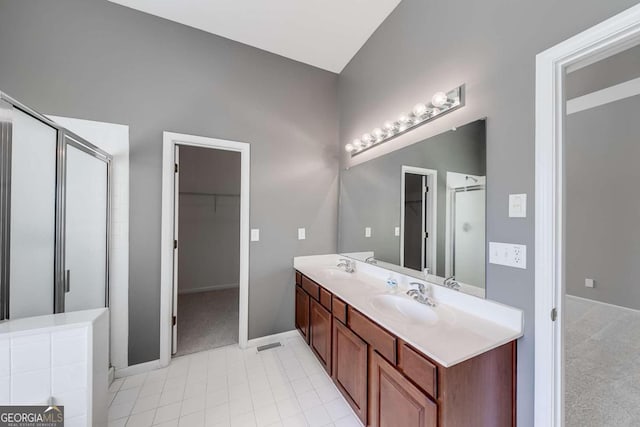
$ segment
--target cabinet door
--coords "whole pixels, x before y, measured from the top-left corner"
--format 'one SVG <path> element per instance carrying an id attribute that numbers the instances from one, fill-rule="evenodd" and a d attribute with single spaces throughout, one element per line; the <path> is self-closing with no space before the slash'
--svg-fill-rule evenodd
<path id="1" fill-rule="evenodd" d="M 309 301 L 310 299 L 308 294 L 298 286 L 295 286 L 295 325 L 305 339 L 308 344 L 309 341 Z"/>
<path id="2" fill-rule="evenodd" d="M 372 359 L 372 394 L 371 427 L 437 427 L 437 405 L 407 379 L 381 356 L 374 352 Z"/>
<path id="3" fill-rule="evenodd" d="M 331 375 L 331 349 L 332 345 L 331 332 L 332 317 L 331 313 L 315 300 L 311 300 L 310 307 L 310 344 L 313 350 L 320 360 L 326 371 Z"/>
<path id="4" fill-rule="evenodd" d="M 339 389 L 362 422 L 367 426 L 367 387 L 368 365 L 368 344 L 340 322 L 333 322 L 333 379 Z"/>

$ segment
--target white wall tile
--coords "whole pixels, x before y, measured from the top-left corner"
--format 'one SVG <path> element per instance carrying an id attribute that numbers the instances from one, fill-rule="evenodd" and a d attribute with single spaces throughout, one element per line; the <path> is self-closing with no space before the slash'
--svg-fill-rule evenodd
<path id="1" fill-rule="evenodd" d="M 6 376 L 4 377 L 0 377 L 0 405 L 5 405 L 11 403 L 10 392 L 11 377 Z"/>
<path id="2" fill-rule="evenodd" d="M 50 333 L 44 334 L 11 337 L 11 373 L 14 374 L 45 369 L 50 368 Z"/>
<path id="3" fill-rule="evenodd" d="M 87 382 L 87 367 L 85 363 L 78 363 L 78 364 L 54 367 L 52 369 L 52 393 L 55 397 L 60 394 L 79 389 L 86 389 L 88 385 Z"/>
<path id="4" fill-rule="evenodd" d="M 10 375 L 10 371 L 11 367 L 10 362 L 10 340 L 7 336 L 7 338 L 0 338 L 0 377 L 2 377 Z"/>
<path id="5" fill-rule="evenodd" d="M 52 362 L 52 366 L 62 366 L 79 363 L 86 363 L 87 359 L 87 351 L 88 347 L 87 338 L 87 328 L 76 329 L 54 332 L 51 334 Z"/>
<path id="6" fill-rule="evenodd" d="M 50 369 L 14 374 L 12 374 L 11 381 L 11 400 L 13 404 L 46 404 L 51 394 L 51 389 L 50 378 L 51 374 Z"/>
<path id="7" fill-rule="evenodd" d="M 87 388 L 77 389 L 73 391 L 69 391 L 64 393 L 57 393 L 53 394 L 56 404 L 60 405 L 64 405 L 65 418 L 70 417 L 69 418 L 87 415 Z M 65 426 L 66 425 L 66 418 L 65 421 Z"/>

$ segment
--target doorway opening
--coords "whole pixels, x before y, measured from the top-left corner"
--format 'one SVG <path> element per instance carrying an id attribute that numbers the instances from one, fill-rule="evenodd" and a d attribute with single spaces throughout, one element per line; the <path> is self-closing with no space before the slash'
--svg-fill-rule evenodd
<path id="1" fill-rule="evenodd" d="M 407 166 L 403 165 L 401 179 L 401 197 L 400 262 L 401 266 L 428 273 L 435 272 L 437 251 L 436 247 L 437 237 L 437 187 L 438 183 L 436 170 Z"/>
<path id="2" fill-rule="evenodd" d="M 161 340 L 160 365 L 166 366 L 173 355 L 183 355 L 236 343 L 246 348 L 248 330 L 248 255 L 249 213 L 249 144 L 196 136 L 165 132 L 163 148 L 163 189 L 161 255 Z"/>
<path id="3" fill-rule="evenodd" d="M 623 247 L 636 241 L 634 220 L 635 164 L 629 165 L 637 157 L 633 129 L 637 109 L 631 105 L 638 100 L 637 75 L 627 75 L 624 82 L 610 80 L 624 75 L 607 64 L 604 80 L 579 86 L 570 82 L 572 73 L 582 74 L 589 66 L 611 60 L 628 49 L 633 60 L 638 56 L 629 50 L 640 43 L 640 6 L 635 6 L 538 55 L 536 62 L 536 124 L 535 359 L 535 424 L 552 426 L 573 425 L 637 425 L 640 418 L 637 393 L 632 373 L 639 365 L 628 348 L 636 344 L 634 324 L 638 309 L 629 306 L 640 302 L 633 270 L 637 264 L 637 251 Z M 610 203 L 611 197 L 622 197 L 621 202 Z"/>
<path id="4" fill-rule="evenodd" d="M 175 148 L 174 217 L 174 259 L 173 312 L 172 355 L 183 355 L 238 343 L 240 236 L 240 213 L 241 153 L 233 151 L 176 144 Z"/>

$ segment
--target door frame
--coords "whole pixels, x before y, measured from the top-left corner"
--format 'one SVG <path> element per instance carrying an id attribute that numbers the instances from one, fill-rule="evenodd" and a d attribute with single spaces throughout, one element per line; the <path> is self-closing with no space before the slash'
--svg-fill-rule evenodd
<path id="1" fill-rule="evenodd" d="M 248 321 L 249 261 L 250 170 L 250 144 L 246 143 L 192 135 L 169 132 L 163 132 L 162 189 L 161 244 L 161 293 L 160 316 L 160 366 L 167 366 L 171 360 L 173 280 L 174 271 L 174 248 L 173 244 L 174 236 L 174 206 L 175 198 L 174 185 L 175 145 L 199 147 L 238 152 L 241 154 L 241 185 L 240 208 L 240 263 L 239 286 L 239 344 L 241 348 L 246 348 L 248 340 Z"/>
<path id="2" fill-rule="evenodd" d="M 427 185 L 430 189 L 427 196 L 427 203 L 425 209 L 432 214 L 426 219 L 428 224 L 427 228 L 433 232 L 427 238 L 430 248 L 427 254 L 427 265 L 431 266 L 430 274 L 435 274 L 435 270 L 437 265 L 437 206 L 438 170 L 402 165 L 401 170 L 401 184 L 400 193 L 401 197 L 400 206 L 400 265 L 404 267 L 404 235 L 405 203 L 405 176 L 407 173 L 421 175 L 427 177 Z M 427 250 L 423 238 L 423 250 Z M 424 217 L 422 222 L 424 226 Z"/>
<path id="3" fill-rule="evenodd" d="M 636 5 L 593 27 L 537 55 L 536 59 L 535 162 L 535 379 L 535 425 L 560 426 L 564 425 L 564 378 L 563 367 L 564 345 L 563 326 L 564 263 L 565 259 L 563 187 L 564 160 L 563 156 L 565 111 L 564 86 L 566 72 L 581 68 L 631 47 L 640 41 L 640 5 Z M 552 320 L 552 310 L 556 313 L 556 321 Z"/>

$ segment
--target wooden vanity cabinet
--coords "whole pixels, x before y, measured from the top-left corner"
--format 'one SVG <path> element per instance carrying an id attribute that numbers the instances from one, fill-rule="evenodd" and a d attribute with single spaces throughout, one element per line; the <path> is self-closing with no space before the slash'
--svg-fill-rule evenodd
<path id="1" fill-rule="evenodd" d="M 299 286 L 295 285 L 295 326 L 299 331 L 307 343 L 309 343 L 309 320 L 310 298 L 308 294 Z"/>
<path id="2" fill-rule="evenodd" d="M 332 378 L 337 387 L 365 426 L 380 427 L 515 427 L 516 355 L 516 341 L 510 342 L 450 367 L 444 367 L 428 357 L 312 280 L 296 271 L 296 326 Z"/>
<path id="3" fill-rule="evenodd" d="M 373 427 L 395 427 L 399 426 L 416 427 L 437 427 L 437 404 L 418 388 L 383 357 L 374 350 L 371 362 L 371 415 L 369 424 Z"/>
<path id="4" fill-rule="evenodd" d="M 368 344 L 338 320 L 333 321 L 333 381 L 364 425 L 367 425 L 368 379 Z"/>
<path id="5" fill-rule="evenodd" d="M 310 312 L 309 343 L 314 352 L 327 372 L 331 375 L 332 355 L 332 315 L 325 307 L 315 300 L 311 299 L 310 304 Z"/>

